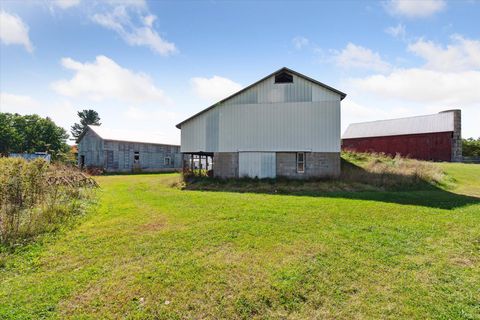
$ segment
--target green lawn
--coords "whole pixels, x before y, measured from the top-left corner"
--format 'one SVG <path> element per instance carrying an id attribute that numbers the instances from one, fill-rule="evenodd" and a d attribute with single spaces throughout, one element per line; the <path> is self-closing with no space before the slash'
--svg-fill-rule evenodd
<path id="1" fill-rule="evenodd" d="M 286 319 L 480 319 L 480 165 L 447 164 L 444 168 L 458 183 L 451 191 L 436 189 L 413 192 L 340 192 L 309 196 L 224 192 L 186 191 L 170 187 L 179 177 L 175 174 L 106 176 L 97 178 L 101 186 L 99 206 L 74 228 L 49 237 L 6 256 L 0 266 L 0 319 L 74 318 L 79 319 L 127 318 L 132 319 Z"/>

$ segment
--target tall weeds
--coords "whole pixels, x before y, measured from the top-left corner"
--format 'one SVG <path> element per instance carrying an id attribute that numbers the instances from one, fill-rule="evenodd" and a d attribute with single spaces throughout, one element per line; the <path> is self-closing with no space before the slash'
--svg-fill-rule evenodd
<path id="1" fill-rule="evenodd" d="M 40 233 L 51 231 L 70 218 L 81 213 L 87 200 L 92 198 L 92 191 L 96 186 L 96 182 L 76 169 L 60 165 L 49 164 L 42 159 L 38 159 L 29 162 L 20 158 L 0 158 L 0 242 L 4 244 L 13 244 L 32 237 Z"/>

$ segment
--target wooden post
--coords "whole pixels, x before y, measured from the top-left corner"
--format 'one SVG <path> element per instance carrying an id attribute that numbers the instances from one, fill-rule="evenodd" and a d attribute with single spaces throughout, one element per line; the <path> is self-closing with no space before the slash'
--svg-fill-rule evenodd
<path id="1" fill-rule="evenodd" d="M 190 156 L 190 172 L 193 173 L 193 172 L 194 166 L 193 168 L 194 162 L 193 157 L 194 157 L 192 153 Z"/>

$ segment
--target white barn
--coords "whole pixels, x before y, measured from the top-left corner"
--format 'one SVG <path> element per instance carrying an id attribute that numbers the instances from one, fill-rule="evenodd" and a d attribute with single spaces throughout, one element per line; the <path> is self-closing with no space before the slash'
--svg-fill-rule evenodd
<path id="1" fill-rule="evenodd" d="M 340 172 L 340 152 L 341 146 L 340 129 L 340 104 L 346 94 L 320 82 L 287 68 L 282 68 L 221 101 L 207 108 L 178 124 L 177 128 L 181 129 L 181 151 L 185 156 L 186 162 L 194 156 L 207 156 L 213 158 L 213 176 L 224 178 L 241 177 L 275 178 L 282 176 L 292 178 L 316 178 L 337 176 Z"/>

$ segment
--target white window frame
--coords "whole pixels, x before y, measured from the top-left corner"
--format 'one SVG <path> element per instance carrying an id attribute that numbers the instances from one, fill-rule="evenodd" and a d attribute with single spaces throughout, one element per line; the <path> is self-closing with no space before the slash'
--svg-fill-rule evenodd
<path id="1" fill-rule="evenodd" d="M 170 166 L 171 164 L 171 157 L 164 157 L 164 165 L 166 165 Z M 168 162 L 167 160 L 168 158 Z"/>
<path id="2" fill-rule="evenodd" d="M 297 173 L 301 173 L 302 175 L 305 171 L 305 152 L 297 152 L 296 155 L 296 169 Z M 302 154 L 302 161 L 299 160 L 299 155 Z M 299 165 L 302 164 L 302 170 L 299 170 Z"/>

